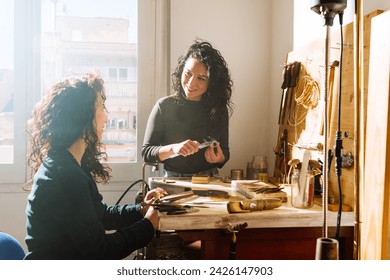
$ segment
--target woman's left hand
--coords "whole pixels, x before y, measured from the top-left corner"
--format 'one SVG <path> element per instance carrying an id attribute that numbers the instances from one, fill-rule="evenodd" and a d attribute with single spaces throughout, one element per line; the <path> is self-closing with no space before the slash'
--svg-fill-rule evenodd
<path id="1" fill-rule="evenodd" d="M 153 189 L 148 192 L 147 193 L 144 198 L 144 204 L 145 202 L 146 206 L 144 206 L 142 212 L 142 213 L 144 217 L 145 215 L 148 210 L 149 206 L 147 206 L 148 204 L 152 204 L 157 200 L 168 194 L 165 190 L 165 189 L 160 188 L 156 188 L 154 189 Z"/>
<path id="2" fill-rule="evenodd" d="M 212 163 L 222 163 L 225 159 L 225 157 L 221 148 L 219 142 L 215 142 L 215 144 L 211 144 L 210 147 L 207 148 L 205 152 L 205 158 L 207 162 Z"/>
<path id="3" fill-rule="evenodd" d="M 155 201 L 168 194 L 165 189 L 161 188 L 156 188 L 151 190 L 145 195 L 144 202 L 148 204 L 152 203 Z"/>

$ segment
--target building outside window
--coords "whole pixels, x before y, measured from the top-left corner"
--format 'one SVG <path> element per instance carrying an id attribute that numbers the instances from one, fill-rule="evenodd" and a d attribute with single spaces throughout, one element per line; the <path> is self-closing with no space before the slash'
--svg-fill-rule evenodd
<path id="1" fill-rule="evenodd" d="M 130 68 L 137 70 L 137 20 L 136 15 L 137 1 L 116 1 L 114 5 L 111 1 L 103 1 L 43 0 L 42 5 L 42 31 L 41 35 L 42 41 L 42 86 L 43 92 L 53 84 L 66 76 L 81 75 L 89 71 L 99 72 L 105 81 L 107 98 L 106 105 L 110 121 L 104 134 L 103 143 L 107 146 L 108 162 L 136 162 L 137 136 L 136 127 L 118 126 L 117 119 L 123 119 L 128 121 L 137 115 L 137 81 L 135 76 L 129 77 Z"/>
<path id="2" fill-rule="evenodd" d="M 109 119 L 103 138 L 108 156 L 108 163 L 113 171 L 113 181 L 125 181 L 139 179 L 143 163 L 140 155 L 145 123 L 154 102 L 154 64 L 144 63 L 154 61 L 156 52 L 155 29 L 155 11 L 158 4 L 151 0 L 82 0 L 2 0 L 0 12 L 0 36 L 2 40 L 0 47 L 0 169 L 1 183 L 23 183 L 30 179 L 29 169 L 26 162 L 27 146 L 26 124 L 31 115 L 34 105 L 41 100 L 51 86 L 66 77 L 84 74 L 91 71 L 99 73 L 104 80 L 107 97 L 106 104 Z M 143 36 L 138 36 L 141 29 Z"/>

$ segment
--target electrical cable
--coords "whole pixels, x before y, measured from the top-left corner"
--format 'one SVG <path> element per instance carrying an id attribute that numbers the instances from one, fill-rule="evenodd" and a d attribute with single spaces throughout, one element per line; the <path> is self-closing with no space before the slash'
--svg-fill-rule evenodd
<path id="1" fill-rule="evenodd" d="M 119 205 L 120 202 L 127 193 L 129 191 L 137 184 L 145 181 L 143 179 L 139 179 L 137 180 L 130 185 L 128 187 L 122 194 L 118 200 L 115 204 L 115 205 Z M 134 260 L 138 259 L 138 257 L 136 254 L 133 259 Z"/>
<path id="2" fill-rule="evenodd" d="M 336 228 L 335 239 L 339 239 L 339 233 L 340 229 L 342 208 L 343 203 L 342 196 L 341 179 L 340 179 L 342 171 L 341 172 L 342 164 L 342 144 L 341 121 L 341 100 L 342 78 L 343 44 L 343 12 L 339 12 L 340 32 L 340 65 L 339 80 L 338 103 L 338 119 L 336 137 L 335 149 L 336 175 L 338 179 L 339 203 Z"/>
<path id="3" fill-rule="evenodd" d="M 134 182 L 129 186 L 128 187 L 122 194 L 118 200 L 115 204 L 115 205 L 119 205 L 120 202 L 130 189 L 134 187 L 135 185 L 144 181 L 143 179 L 140 179 Z"/>

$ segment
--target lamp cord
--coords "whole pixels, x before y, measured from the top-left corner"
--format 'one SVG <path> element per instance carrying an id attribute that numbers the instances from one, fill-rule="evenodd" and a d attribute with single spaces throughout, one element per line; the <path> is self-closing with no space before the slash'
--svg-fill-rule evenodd
<path id="1" fill-rule="evenodd" d="M 342 207 L 343 203 L 341 183 L 340 179 L 342 171 L 342 148 L 343 150 L 342 144 L 341 121 L 341 102 L 342 94 L 341 96 L 342 84 L 342 72 L 343 50 L 343 12 L 339 12 L 340 32 L 340 65 L 339 80 L 338 103 L 338 125 L 336 134 L 335 153 L 336 171 L 336 175 L 338 179 L 339 203 L 337 218 L 336 231 L 335 238 L 338 239 L 339 235 L 341 220 Z"/>
<path id="2" fill-rule="evenodd" d="M 115 205 L 119 205 L 119 204 L 123 198 L 131 188 L 135 186 L 137 184 L 143 182 L 143 179 L 140 179 L 134 182 L 130 185 L 128 187 L 122 194 L 118 200 L 115 204 Z"/>

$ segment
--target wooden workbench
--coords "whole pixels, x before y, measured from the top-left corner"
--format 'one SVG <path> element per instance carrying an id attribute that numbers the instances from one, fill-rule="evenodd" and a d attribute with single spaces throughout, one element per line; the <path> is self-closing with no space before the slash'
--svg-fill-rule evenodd
<path id="1" fill-rule="evenodd" d="M 236 259 L 314 259 L 315 255 L 316 239 L 323 236 L 323 212 L 321 207 L 316 205 L 308 209 L 299 209 L 292 207 L 289 201 L 276 209 L 244 213 L 235 213 L 229 214 L 227 210 L 227 201 L 218 198 L 218 204 L 202 204 L 205 208 L 199 208 L 198 212 L 178 215 L 167 215 L 161 212 L 160 219 L 160 228 L 162 235 L 175 233 L 185 242 L 201 240 L 199 259 L 228 259 L 230 242 L 232 235 L 227 229 L 229 223 L 233 225 L 247 223 L 247 227 L 237 233 L 237 243 Z M 339 235 L 340 259 L 353 259 L 353 236 L 354 212 L 343 212 L 341 226 Z M 176 187 L 187 187 L 227 190 L 233 196 L 240 195 L 230 188 L 230 184 L 192 184 L 188 182 L 176 181 L 167 186 L 170 190 Z M 328 211 L 327 215 L 328 237 L 334 237 L 337 213 Z M 198 197 L 197 201 L 212 201 L 212 198 L 204 197 Z M 163 187 L 163 185 L 151 183 L 152 188 L 158 186 Z"/>

